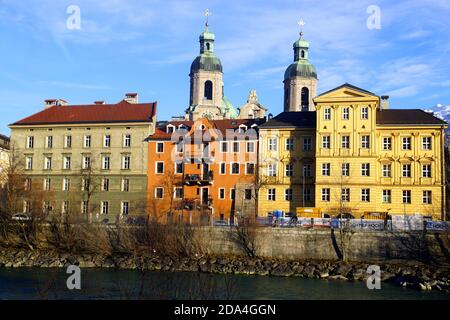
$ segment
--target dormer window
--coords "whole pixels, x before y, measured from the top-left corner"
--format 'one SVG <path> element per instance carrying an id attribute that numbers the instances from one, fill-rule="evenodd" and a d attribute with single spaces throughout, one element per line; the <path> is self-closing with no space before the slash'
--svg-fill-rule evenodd
<path id="1" fill-rule="evenodd" d="M 240 125 L 238 129 L 238 133 L 245 133 L 246 129 L 247 131 L 247 126 L 243 125 Z"/>
<path id="2" fill-rule="evenodd" d="M 175 128 L 176 127 L 172 125 L 168 125 L 166 128 L 166 132 L 169 133 L 169 134 L 174 132 Z"/>
<path id="3" fill-rule="evenodd" d="M 184 124 L 180 124 L 178 127 L 178 129 L 187 129 L 187 128 Z"/>

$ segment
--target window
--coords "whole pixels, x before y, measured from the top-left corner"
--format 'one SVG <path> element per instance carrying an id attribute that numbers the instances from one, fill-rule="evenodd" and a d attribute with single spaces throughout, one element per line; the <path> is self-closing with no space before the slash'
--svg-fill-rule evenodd
<path id="1" fill-rule="evenodd" d="M 285 200 L 288 201 L 292 201 L 293 195 L 293 190 L 289 188 L 290 189 L 285 189 Z"/>
<path id="2" fill-rule="evenodd" d="M 382 177 L 387 177 L 385 178 L 391 177 L 391 164 L 383 164 L 382 167 Z"/>
<path id="3" fill-rule="evenodd" d="M 32 136 L 28 136 L 26 140 L 27 140 L 26 143 L 26 148 L 29 149 L 33 149 L 34 147 L 34 137 Z"/>
<path id="4" fill-rule="evenodd" d="M 370 202 L 370 189 L 366 188 L 365 189 L 361 189 L 361 201 L 364 202 Z"/>
<path id="5" fill-rule="evenodd" d="M 50 191 L 51 189 L 51 178 L 45 178 L 44 181 L 44 188 L 43 186 L 44 191 Z"/>
<path id="6" fill-rule="evenodd" d="M 254 142 L 247 142 L 246 145 L 247 149 L 247 153 L 251 153 L 255 152 L 255 146 Z"/>
<path id="7" fill-rule="evenodd" d="M 174 198 L 177 199 L 182 199 L 183 197 L 183 188 L 181 187 L 175 187 L 174 190 Z"/>
<path id="8" fill-rule="evenodd" d="M 405 204 L 410 204 L 411 202 L 411 191 L 409 190 L 403 190 L 402 193 L 402 203 Z"/>
<path id="9" fill-rule="evenodd" d="M 303 87 L 301 90 L 301 110 L 304 111 L 308 111 L 309 107 L 309 90 L 307 87 Z M 301 57 L 303 58 L 305 57 L 305 53 L 303 49 L 301 52 Z"/>
<path id="10" fill-rule="evenodd" d="M 349 118 L 349 107 L 344 107 L 342 110 L 342 119 L 344 120 L 348 120 Z"/>
<path id="11" fill-rule="evenodd" d="M 321 193 L 321 197 L 322 201 L 327 202 L 331 201 L 330 200 L 330 189 L 328 188 L 322 188 Z"/>
<path id="12" fill-rule="evenodd" d="M 383 137 L 383 150 L 391 150 L 392 142 L 390 141 L 392 141 L 391 137 Z"/>
<path id="13" fill-rule="evenodd" d="M 233 142 L 233 150 L 232 152 L 236 153 L 240 152 L 240 146 L 239 142 Z"/>
<path id="14" fill-rule="evenodd" d="M 82 191 L 89 191 L 90 189 L 90 180 L 87 178 L 82 178 Z"/>
<path id="15" fill-rule="evenodd" d="M 121 204 L 121 214 L 124 215 L 128 215 L 129 211 L 129 202 L 127 201 L 123 201 Z"/>
<path id="16" fill-rule="evenodd" d="M 213 96 L 213 85 L 212 81 L 208 80 L 207 80 L 204 85 L 204 99 L 208 100 L 212 100 Z"/>
<path id="17" fill-rule="evenodd" d="M 411 165 L 409 164 L 403 164 L 402 167 L 402 177 L 411 177 Z"/>
<path id="18" fill-rule="evenodd" d="M 121 187 L 121 191 L 124 192 L 129 192 L 130 188 L 130 180 L 127 178 L 123 178 L 122 180 Z"/>
<path id="19" fill-rule="evenodd" d="M 432 141 L 431 137 L 423 137 L 422 140 L 422 149 L 425 150 L 431 150 L 432 148 Z"/>
<path id="20" fill-rule="evenodd" d="M 292 138 L 287 138 L 285 141 L 285 150 L 288 151 L 293 151 L 294 149 L 294 139 Z"/>
<path id="21" fill-rule="evenodd" d="M 47 170 L 51 170 L 52 166 L 52 157 L 48 156 L 46 158 L 45 156 L 44 165 L 44 169 Z"/>
<path id="22" fill-rule="evenodd" d="M 109 178 L 103 178 L 102 181 L 102 191 L 107 192 L 109 191 L 110 187 L 110 182 Z"/>
<path id="23" fill-rule="evenodd" d="M 109 135 L 105 135 L 104 137 L 104 141 L 103 146 L 106 148 L 110 148 L 111 146 L 111 136 Z"/>
<path id="24" fill-rule="evenodd" d="M 156 152 L 159 153 L 163 153 L 164 151 L 164 143 L 162 142 L 157 142 L 156 147 Z"/>
<path id="25" fill-rule="evenodd" d="M 370 136 L 368 135 L 364 135 L 362 136 L 361 137 L 361 148 L 367 149 L 370 148 Z"/>
<path id="26" fill-rule="evenodd" d="M 155 190 L 155 198 L 158 199 L 162 199 L 164 195 L 164 189 L 161 187 L 156 187 Z"/>
<path id="27" fill-rule="evenodd" d="M 221 142 L 221 152 L 223 153 L 227 153 L 228 151 L 228 142 Z"/>
<path id="28" fill-rule="evenodd" d="M 180 141 L 176 143 L 176 152 L 182 153 L 184 149 L 184 141 Z"/>
<path id="29" fill-rule="evenodd" d="M 64 214 L 67 214 L 69 211 L 69 201 L 63 201 L 62 204 L 62 208 L 61 212 Z"/>
<path id="30" fill-rule="evenodd" d="M 90 169 L 91 165 L 91 157 L 89 156 L 83 156 L 83 169 Z"/>
<path id="31" fill-rule="evenodd" d="M 362 163 L 361 166 L 361 175 L 364 176 L 370 176 L 370 164 L 368 163 Z"/>
<path id="32" fill-rule="evenodd" d="M 432 204 L 432 191 L 423 191 L 423 197 L 422 195 L 423 204 Z"/>
<path id="33" fill-rule="evenodd" d="M 235 190 L 236 189 L 232 188 L 230 190 L 230 198 L 231 200 L 235 200 Z"/>
<path id="34" fill-rule="evenodd" d="M 110 156 L 103 156 L 102 169 L 105 170 L 109 170 L 110 168 Z"/>
<path id="35" fill-rule="evenodd" d="M 124 134 L 123 143 L 123 147 L 127 147 L 125 148 L 131 147 L 131 136 L 130 134 L 126 134 L 125 136 Z"/>
<path id="36" fill-rule="evenodd" d="M 350 164 L 348 163 L 342 163 L 341 170 L 342 177 L 343 176 L 349 176 L 350 170 Z"/>
<path id="37" fill-rule="evenodd" d="M 346 135 L 341 137 L 341 147 L 344 149 L 349 149 L 350 147 L 350 136 Z"/>
<path id="38" fill-rule="evenodd" d="M 323 136 L 322 139 L 322 148 L 326 149 L 330 149 L 330 136 Z"/>
<path id="39" fill-rule="evenodd" d="M 124 170 L 128 170 L 130 169 L 131 161 L 131 156 L 127 155 L 123 155 L 122 158 L 122 169 Z"/>
<path id="40" fill-rule="evenodd" d="M 303 190 L 303 201 L 311 201 L 311 189 L 307 188 Z"/>
<path id="41" fill-rule="evenodd" d="M 292 177 L 293 175 L 293 164 L 286 164 L 285 167 L 285 176 L 288 177 Z"/>
<path id="42" fill-rule="evenodd" d="M 63 178 L 63 183 L 62 190 L 65 191 L 70 191 L 70 182 L 71 182 L 69 178 Z"/>
<path id="43" fill-rule="evenodd" d="M 244 192 L 244 199 L 247 200 L 251 200 L 252 198 L 252 189 L 245 189 Z"/>
<path id="44" fill-rule="evenodd" d="M 32 189 L 32 179 L 30 178 L 26 178 L 24 183 L 24 187 L 26 191 L 31 191 Z"/>
<path id="45" fill-rule="evenodd" d="M 411 138 L 409 137 L 403 137 L 402 140 L 402 150 L 411 150 Z"/>
<path id="46" fill-rule="evenodd" d="M 224 200 L 225 198 L 225 189 L 223 188 L 219 188 L 219 198 L 220 200 Z"/>
<path id="47" fill-rule="evenodd" d="M 330 176 L 330 163 L 323 163 L 322 166 L 322 175 L 325 176 Z"/>
<path id="48" fill-rule="evenodd" d="M 327 107 L 328 108 L 324 108 L 324 120 L 330 120 L 331 118 L 331 108 Z"/>
<path id="49" fill-rule="evenodd" d="M 155 166 L 156 164 L 155 170 L 157 174 L 163 174 L 164 172 L 164 162 L 156 162 Z"/>
<path id="50" fill-rule="evenodd" d="M 53 146 L 53 136 L 47 136 L 46 139 L 46 148 L 51 149 Z"/>
<path id="51" fill-rule="evenodd" d="M 341 189 L 341 200 L 344 202 L 349 202 L 350 200 L 350 189 L 348 188 L 345 188 Z"/>
<path id="52" fill-rule="evenodd" d="M 65 136 L 64 141 L 64 147 L 67 148 L 71 148 L 72 146 L 72 136 Z"/>
<path id="53" fill-rule="evenodd" d="M 88 201 L 82 201 L 81 204 L 81 213 L 83 214 L 87 214 L 88 212 Z"/>
<path id="54" fill-rule="evenodd" d="M 304 164 L 303 167 L 303 177 L 311 177 L 311 164 Z"/>
<path id="55" fill-rule="evenodd" d="M 86 135 L 85 137 L 84 135 L 84 148 L 90 148 L 91 146 L 91 137 L 90 135 Z"/>
<path id="56" fill-rule="evenodd" d="M 391 190 L 383 190 L 382 193 L 382 202 L 385 203 L 391 203 Z"/>
<path id="57" fill-rule="evenodd" d="M 107 201 L 102 201 L 101 204 L 101 214 L 105 214 L 105 215 L 109 213 L 109 202 Z"/>
<path id="58" fill-rule="evenodd" d="M 253 163 L 246 163 L 246 174 L 249 175 L 255 174 L 255 164 Z"/>
<path id="59" fill-rule="evenodd" d="M 268 201 L 276 201 L 276 189 L 272 188 L 270 189 L 268 189 L 267 198 Z"/>
<path id="60" fill-rule="evenodd" d="M 226 174 L 226 163 L 220 163 L 220 174 Z"/>
<path id="61" fill-rule="evenodd" d="M 272 163 L 270 164 L 268 164 L 268 176 L 272 177 L 276 177 L 277 165 Z"/>
<path id="62" fill-rule="evenodd" d="M 29 201 L 24 201 L 23 204 L 23 213 L 30 213 L 31 209 L 31 206 Z"/>
<path id="63" fill-rule="evenodd" d="M 52 207 L 50 202 L 48 201 L 44 201 L 43 204 L 43 213 L 45 214 L 50 212 L 51 210 L 52 212 Z"/>
<path id="64" fill-rule="evenodd" d="M 72 169 L 71 168 L 71 157 L 69 156 L 64 156 L 63 165 L 63 169 L 68 170 Z"/>
<path id="65" fill-rule="evenodd" d="M 368 119 L 369 115 L 369 111 L 368 107 L 362 107 L 361 110 L 361 119 Z"/>
<path id="66" fill-rule="evenodd" d="M 426 164 L 422 165 L 422 177 L 427 178 L 431 178 L 431 164 Z"/>
<path id="67" fill-rule="evenodd" d="M 240 170 L 240 166 L 239 163 L 231 163 L 231 174 L 239 174 Z"/>
<path id="68" fill-rule="evenodd" d="M 312 139 L 311 137 L 307 137 L 303 139 L 303 151 L 311 151 L 312 149 Z"/>
<path id="69" fill-rule="evenodd" d="M 33 168 L 33 157 L 29 156 L 27 157 L 26 158 L 26 170 L 32 170 Z"/>
<path id="70" fill-rule="evenodd" d="M 268 141 L 268 150 L 271 151 L 277 151 L 277 138 L 269 138 Z"/>
<path id="71" fill-rule="evenodd" d="M 175 165 L 175 174 L 182 174 L 183 172 L 183 163 L 181 162 L 176 162 Z"/>

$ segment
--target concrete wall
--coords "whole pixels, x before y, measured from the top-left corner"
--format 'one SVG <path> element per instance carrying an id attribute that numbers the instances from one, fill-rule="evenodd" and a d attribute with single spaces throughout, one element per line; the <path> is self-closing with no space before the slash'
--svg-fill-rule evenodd
<path id="1" fill-rule="evenodd" d="M 443 233 L 438 234 L 417 232 L 402 233 L 357 231 L 352 234 L 346 246 L 349 260 L 354 261 L 428 261 L 432 257 L 449 261 L 450 235 Z M 342 252 L 339 230 L 334 231 L 334 236 L 332 230 L 312 230 L 272 228 L 260 228 L 255 232 L 255 237 L 259 256 L 269 258 L 292 259 L 301 259 L 338 260 Z M 218 228 L 204 227 L 199 229 L 199 238 L 204 248 L 211 254 L 243 254 L 237 243 L 230 240 L 230 228 Z"/>

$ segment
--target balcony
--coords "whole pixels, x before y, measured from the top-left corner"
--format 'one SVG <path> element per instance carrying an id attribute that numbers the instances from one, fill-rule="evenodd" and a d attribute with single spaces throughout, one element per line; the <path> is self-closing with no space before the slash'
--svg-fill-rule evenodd
<path id="1" fill-rule="evenodd" d="M 212 209 L 213 203 L 213 199 L 210 197 L 203 199 L 185 199 L 182 203 L 182 205 L 183 209 L 192 211 L 206 209 Z"/>
<path id="2" fill-rule="evenodd" d="M 208 171 L 208 172 L 202 175 L 198 174 L 186 174 L 184 178 L 185 184 L 188 185 L 204 185 L 206 184 L 211 185 L 213 181 L 213 171 Z"/>

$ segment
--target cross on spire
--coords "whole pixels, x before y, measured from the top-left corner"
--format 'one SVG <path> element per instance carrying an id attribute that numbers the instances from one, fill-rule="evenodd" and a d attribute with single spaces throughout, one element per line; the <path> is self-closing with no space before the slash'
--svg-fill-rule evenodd
<path id="1" fill-rule="evenodd" d="M 303 19 L 302 18 L 298 21 L 298 25 L 300 26 L 300 36 L 303 37 L 303 28 L 305 25 L 305 23 Z"/>
<path id="2" fill-rule="evenodd" d="M 208 9 L 206 9 L 204 13 L 204 15 L 206 18 L 205 26 L 208 27 L 209 25 L 209 18 L 212 14 L 212 12 Z"/>

